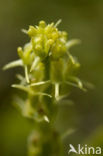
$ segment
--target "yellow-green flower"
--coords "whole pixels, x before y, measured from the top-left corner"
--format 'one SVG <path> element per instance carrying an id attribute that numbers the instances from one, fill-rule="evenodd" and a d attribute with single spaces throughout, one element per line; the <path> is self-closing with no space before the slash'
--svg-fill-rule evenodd
<path id="1" fill-rule="evenodd" d="M 67 49 L 66 42 L 67 44 L 67 33 L 63 31 L 63 32 L 58 30 L 58 29 L 54 23 L 49 24 L 47 25 L 44 21 L 40 21 L 39 26 L 34 26 L 36 27 L 30 26 L 28 31 L 27 32 L 31 39 L 31 43 L 33 48 L 33 52 L 36 53 L 34 54 L 42 58 L 48 56 L 50 56 L 54 58 L 58 58 L 61 57 L 66 53 Z"/>

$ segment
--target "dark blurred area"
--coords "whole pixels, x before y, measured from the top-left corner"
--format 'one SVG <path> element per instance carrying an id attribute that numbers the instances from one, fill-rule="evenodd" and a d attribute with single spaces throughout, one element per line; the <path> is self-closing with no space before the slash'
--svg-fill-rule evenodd
<path id="1" fill-rule="evenodd" d="M 7 63 L 18 58 L 17 53 L 17 47 L 22 46 L 27 42 L 29 38 L 24 34 L 21 31 L 22 28 L 28 29 L 28 26 L 38 24 L 39 20 L 44 20 L 48 23 L 52 22 L 56 22 L 58 19 L 62 19 L 62 22 L 59 27 L 62 30 L 66 30 L 69 34 L 69 39 L 75 38 L 79 38 L 82 42 L 82 44 L 71 49 L 71 53 L 77 57 L 81 65 L 79 76 L 81 79 L 92 83 L 95 87 L 94 89 L 90 89 L 86 92 L 83 92 L 78 89 L 72 89 L 71 95 L 68 97 L 75 103 L 72 105 L 65 105 L 60 106 L 59 112 L 56 125 L 59 131 L 63 133 L 68 129 L 75 129 L 75 132 L 69 136 L 64 140 L 65 155 L 69 155 L 67 153 L 69 143 L 76 145 L 79 143 L 89 143 L 101 146 L 103 146 L 103 0 L 1 0 L 0 3 L 0 156 L 27 156 L 27 137 L 32 130 L 33 123 L 27 119 L 23 118 L 16 109 L 12 106 L 12 102 L 11 102 L 13 91 L 10 86 L 16 81 L 15 74 L 21 69 L 13 69 L 6 71 L 2 71 L 2 67 Z"/>

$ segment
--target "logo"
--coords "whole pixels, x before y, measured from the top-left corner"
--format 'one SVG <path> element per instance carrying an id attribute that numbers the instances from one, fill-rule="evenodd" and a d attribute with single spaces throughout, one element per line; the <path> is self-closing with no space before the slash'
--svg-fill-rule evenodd
<path id="1" fill-rule="evenodd" d="M 68 154 L 72 153 L 79 154 L 86 154 L 84 155 L 88 154 L 86 155 L 93 154 L 91 155 L 95 154 L 100 155 L 102 154 L 102 150 L 101 147 L 88 147 L 87 145 L 81 146 L 79 143 L 76 149 L 71 143 L 69 146 L 69 149 Z"/>

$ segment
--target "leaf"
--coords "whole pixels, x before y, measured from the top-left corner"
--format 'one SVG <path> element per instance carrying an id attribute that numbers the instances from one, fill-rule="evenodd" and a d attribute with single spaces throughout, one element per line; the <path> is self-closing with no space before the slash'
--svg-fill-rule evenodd
<path id="1" fill-rule="evenodd" d="M 28 34 L 28 30 L 24 29 L 21 29 L 22 32 L 26 34 Z"/>
<path id="2" fill-rule="evenodd" d="M 70 60 L 71 60 L 72 64 L 76 66 L 76 67 L 80 67 L 80 65 L 76 58 L 71 55 L 69 51 L 67 53 Z"/>
<path id="3" fill-rule="evenodd" d="M 34 93 L 34 95 L 38 95 L 47 96 L 51 98 L 53 97 L 49 94 L 40 92 L 36 92 L 38 93 Z"/>
<path id="4" fill-rule="evenodd" d="M 45 84 L 50 83 L 50 80 L 46 81 L 42 81 L 35 83 L 30 84 L 30 86 L 37 86 Z"/>
<path id="5" fill-rule="evenodd" d="M 89 89 L 94 89 L 95 87 L 95 85 L 90 82 L 82 80 L 83 84 Z"/>
<path id="6" fill-rule="evenodd" d="M 30 91 L 28 87 L 26 86 L 17 84 L 13 84 L 12 87 L 15 88 L 22 90 L 26 92 L 29 92 Z"/>
<path id="7" fill-rule="evenodd" d="M 62 21 L 63 20 L 59 19 L 54 26 L 57 27 L 58 27 L 58 26 Z"/>
<path id="8" fill-rule="evenodd" d="M 15 61 L 13 61 L 7 64 L 3 67 L 3 70 L 5 70 L 19 66 L 23 66 L 23 63 L 21 59 Z"/>
<path id="9" fill-rule="evenodd" d="M 72 81 L 76 82 L 78 84 L 79 88 L 81 88 L 82 90 L 83 86 L 83 85 L 80 79 L 74 76 L 69 76 L 69 79 Z"/>
<path id="10" fill-rule="evenodd" d="M 68 50 L 73 46 L 81 43 L 81 40 L 77 39 L 73 39 L 69 41 L 68 41 L 66 45 L 66 46 L 68 49 Z"/>
<path id="11" fill-rule="evenodd" d="M 69 76 L 69 81 L 65 81 L 65 83 L 75 87 L 79 88 L 84 91 L 86 91 L 86 89 L 84 88 L 82 83 L 80 79 L 74 76 Z"/>
<path id="12" fill-rule="evenodd" d="M 22 90 L 31 94 L 34 95 L 35 95 L 47 96 L 51 98 L 53 97 L 49 94 L 40 92 L 35 92 L 30 89 L 30 87 L 22 85 L 14 84 L 13 83 L 12 87 L 15 88 Z"/>

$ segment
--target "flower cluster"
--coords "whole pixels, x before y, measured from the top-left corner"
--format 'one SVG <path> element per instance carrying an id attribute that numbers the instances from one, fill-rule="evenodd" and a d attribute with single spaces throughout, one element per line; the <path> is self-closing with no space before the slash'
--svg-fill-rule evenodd
<path id="1" fill-rule="evenodd" d="M 28 32 L 27 32 L 31 39 L 31 42 L 32 48 L 35 54 L 36 55 L 42 58 L 49 56 L 53 57 L 55 59 L 61 57 L 66 53 L 67 49 L 66 43 L 67 41 L 67 34 L 66 32 L 58 31 L 58 30 L 54 24 L 55 23 L 53 23 L 46 25 L 47 24 L 43 21 L 40 21 L 39 26 L 33 27 L 34 26 L 30 26 Z"/>

